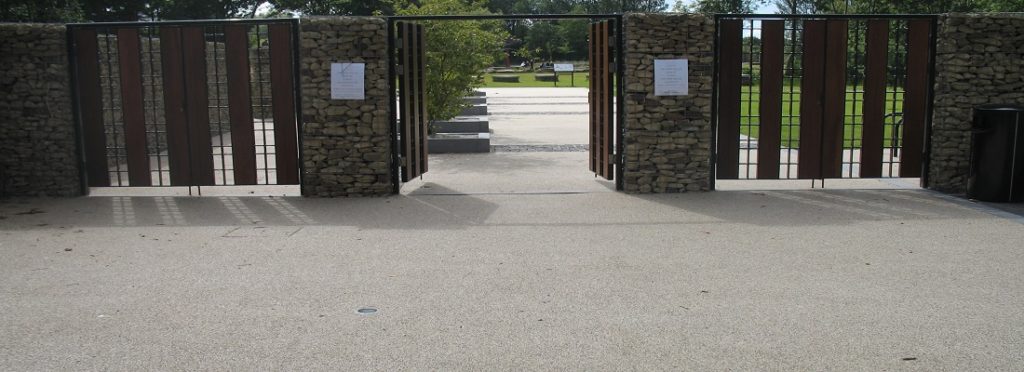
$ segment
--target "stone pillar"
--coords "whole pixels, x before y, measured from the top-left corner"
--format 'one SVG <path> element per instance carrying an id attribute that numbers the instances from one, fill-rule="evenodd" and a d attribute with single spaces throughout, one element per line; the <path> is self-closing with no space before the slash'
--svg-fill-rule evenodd
<path id="1" fill-rule="evenodd" d="M 301 93 L 303 126 L 301 136 L 304 169 L 302 192 L 304 196 L 321 197 L 354 196 L 382 196 L 392 193 L 391 163 L 392 159 L 388 73 L 386 20 L 378 17 L 315 17 L 301 20 L 300 55 Z M 365 62 L 365 100 L 332 100 L 330 96 L 330 65 L 335 62 Z"/>
<path id="2" fill-rule="evenodd" d="M 77 196 L 81 194 L 81 187 L 75 128 L 73 122 L 65 27 L 61 25 L 33 24 L 0 24 L 0 184 L 4 196 Z"/>
<path id="3" fill-rule="evenodd" d="M 713 60 L 714 22 L 712 17 L 692 14 L 629 14 L 624 17 L 625 31 L 625 78 L 626 87 L 624 149 L 625 162 L 624 175 L 625 191 L 631 193 L 668 193 L 709 190 L 711 143 L 711 107 L 713 76 Z M 654 59 L 685 58 L 689 60 L 689 96 L 654 96 Z"/>
<path id="4" fill-rule="evenodd" d="M 970 151 L 970 133 L 973 107 L 986 103 L 1024 104 L 1024 16 L 1017 14 L 984 14 L 980 15 L 952 14 L 940 17 L 936 53 L 936 69 L 931 149 L 931 161 L 929 167 L 929 188 L 952 193 L 962 193 L 966 191 Z"/>

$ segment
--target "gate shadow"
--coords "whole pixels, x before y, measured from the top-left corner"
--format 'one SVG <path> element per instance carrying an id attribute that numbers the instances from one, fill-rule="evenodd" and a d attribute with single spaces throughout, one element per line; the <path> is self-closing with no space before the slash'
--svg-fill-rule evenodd
<path id="1" fill-rule="evenodd" d="M 346 226 L 367 229 L 463 229 L 482 224 L 499 207 L 494 203 L 441 187 L 438 191 L 453 194 L 453 196 L 428 196 L 405 195 L 376 198 L 322 199 L 295 197 L 236 197 L 232 196 L 210 197 L 89 197 L 70 199 L 31 199 L 9 200 L 0 204 L 0 230 L 45 229 L 79 227 L 143 227 L 188 226 Z"/>
<path id="2" fill-rule="evenodd" d="M 763 226 L 814 226 L 843 225 L 861 222 L 882 221 L 938 220 L 976 216 L 980 218 L 995 218 L 986 207 L 952 197 L 939 195 L 927 190 L 872 189 L 852 190 L 848 189 L 820 189 L 816 190 L 722 191 L 694 194 L 662 195 L 632 195 L 636 198 L 685 211 L 727 221 Z"/>

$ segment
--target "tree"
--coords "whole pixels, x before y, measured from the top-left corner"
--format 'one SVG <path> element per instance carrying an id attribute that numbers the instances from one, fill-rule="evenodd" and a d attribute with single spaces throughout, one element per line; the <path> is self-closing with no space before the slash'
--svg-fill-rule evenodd
<path id="1" fill-rule="evenodd" d="M 427 68 L 425 77 L 427 90 L 427 107 L 430 117 L 435 120 L 446 120 L 458 115 L 465 104 L 463 98 L 482 84 L 481 74 L 489 65 L 502 58 L 505 41 L 509 37 L 500 21 L 453 21 L 423 21 L 427 45 L 426 50 Z M 420 5 L 412 5 L 397 10 L 398 14 L 407 15 L 480 14 L 488 14 L 488 10 L 478 3 L 465 3 L 461 0 L 423 0 Z"/>
<path id="2" fill-rule="evenodd" d="M 693 6 L 693 11 L 701 13 L 722 13 L 737 14 L 752 13 L 757 5 L 764 3 L 765 0 L 697 0 Z"/>
<path id="3" fill-rule="evenodd" d="M 396 15 L 396 9 L 409 5 L 407 1 L 395 0 L 270 0 L 269 2 L 277 9 L 305 15 L 337 15 L 360 16 L 385 15 Z"/>
<path id="4" fill-rule="evenodd" d="M 83 20 L 82 7 L 78 0 L 5 0 L 0 7 L 0 21 L 5 22 L 74 22 Z"/>

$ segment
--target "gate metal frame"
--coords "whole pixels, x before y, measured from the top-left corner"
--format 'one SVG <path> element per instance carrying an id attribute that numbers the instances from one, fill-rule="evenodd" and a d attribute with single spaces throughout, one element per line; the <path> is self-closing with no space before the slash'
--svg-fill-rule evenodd
<path id="1" fill-rule="evenodd" d="M 293 115 L 295 120 L 297 140 L 297 157 L 298 185 L 302 188 L 304 171 L 302 138 L 303 126 L 300 63 L 300 37 L 301 29 L 300 18 L 268 18 L 266 19 L 221 19 L 133 22 L 104 22 L 70 23 L 66 24 L 65 37 L 67 41 L 67 57 L 70 86 L 72 117 L 75 124 L 76 153 L 79 169 L 80 188 L 83 195 L 88 195 L 90 187 L 87 175 L 84 138 L 85 134 L 82 121 L 78 90 L 79 78 L 74 37 L 76 30 L 85 29 L 162 27 L 186 26 L 237 25 L 253 25 L 288 24 L 291 29 L 291 70 L 293 86 L 291 92 L 294 104 Z M 189 185 L 190 191 L 194 185 Z"/>
<path id="2" fill-rule="evenodd" d="M 711 113 L 711 128 L 712 132 L 710 157 L 709 190 L 715 190 L 718 160 L 718 118 L 720 67 L 720 22 L 724 19 L 761 20 L 865 20 L 873 19 L 888 20 L 908 20 L 913 19 L 926 20 L 930 22 L 931 31 L 929 37 L 930 49 L 928 55 L 928 85 L 925 103 L 926 108 L 920 182 L 921 188 L 929 187 L 933 114 L 934 114 L 935 69 L 939 15 L 933 14 L 794 14 L 732 14 L 716 13 L 714 17 L 714 25 L 715 31 L 713 43 L 714 56 Z"/>
<path id="3" fill-rule="evenodd" d="M 625 162 L 623 140 L 625 124 L 624 95 L 625 91 L 624 74 L 625 61 L 623 23 L 623 14 L 514 14 L 508 15 L 492 14 L 490 15 L 434 15 L 412 16 L 387 16 L 389 96 L 391 112 L 391 132 L 392 155 L 391 164 L 392 194 L 399 194 L 401 185 L 399 173 L 399 142 L 398 137 L 399 123 L 396 104 L 397 88 L 397 74 L 395 67 L 398 61 L 396 42 L 396 22 L 403 21 L 409 22 L 422 21 L 463 21 L 486 20 L 544 20 L 587 19 L 592 21 L 613 20 L 615 37 L 614 41 L 615 57 L 614 72 L 616 89 L 614 94 L 616 98 L 615 109 L 616 128 L 615 133 L 616 140 L 614 158 L 616 191 L 625 190 L 623 177 Z"/>

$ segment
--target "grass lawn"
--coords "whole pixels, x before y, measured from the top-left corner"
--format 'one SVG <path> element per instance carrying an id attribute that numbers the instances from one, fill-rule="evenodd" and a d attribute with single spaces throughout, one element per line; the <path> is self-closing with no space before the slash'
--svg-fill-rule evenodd
<path id="1" fill-rule="evenodd" d="M 483 87 L 487 88 L 510 87 L 514 87 L 518 88 L 525 87 L 568 87 L 587 88 L 589 83 L 587 79 L 589 73 L 585 72 L 574 72 L 572 78 L 569 73 L 558 73 L 559 80 L 557 86 L 552 81 L 536 81 L 534 77 L 535 72 L 527 73 L 502 73 L 497 75 L 519 75 L 519 83 L 512 83 L 494 82 L 491 74 L 485 74 Z M 574 79 L 575 85 L 569 83 Z"/>
<path id="2" fill-rule="evenodd" d="M 798 81 L 791 89 L 788 83 L 783 87 L 782 103 L 781 140 L 782 147 L 799 147 L 800 90 Z M 844 147 L 861 147 L 863 100 L 863 91 L 853 93 L 853 86 L 847 86 L 844 133 Z M 752 86 L 743 86 L 741 91 L 740 120 L 740 133 L 755 138 L 759 137 L 759 102 L 760 94 L 758 85 Z M 885 122 L 883 146 L 888 146 L 891 140 L 892 126 L 900 119 L 889 117 Z M 902 101 L 896 101 L 894 110 L 893 94 L 888 93 L 884 113 L 902 112 Z M 854 102 L 855 97 L 858 101 Z"/>

